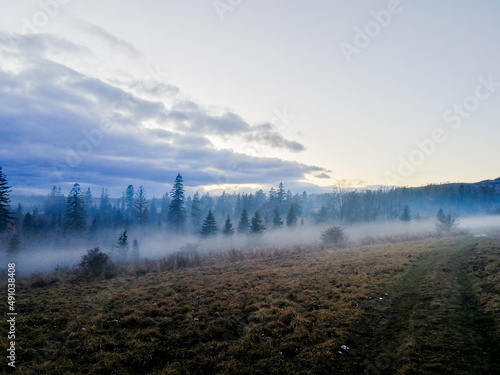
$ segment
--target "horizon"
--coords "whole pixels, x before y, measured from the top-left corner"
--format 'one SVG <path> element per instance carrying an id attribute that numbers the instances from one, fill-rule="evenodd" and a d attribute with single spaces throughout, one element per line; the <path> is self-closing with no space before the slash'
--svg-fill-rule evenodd
<path id="1" fill-rule="evenodd" d="M 68 185 L 66 191 L 59 185 L 54 185 L 47 189 L 37 189 L 38 192 L 30 190 L 25 191 L 11 186 L 11 196 L 16 197 L 43 197 L 48 195 L 54 187 L 60 189 L 65 197 L 70 191 L 74 184 L 78 184 L 83 192 L 90 188 L 94 199 L 99 199 L 99 195 L 103 188 L 107 191 L 110 199 L 121 199 L 126 189 L 126 185 L 118 195 L 112 195 L 107 187 L 92 186 L 85 183 L 75 182 Z M 261 190 L 267 195 L 272 187 L 276 189 L 279 184 L 277 182 L 276 186 L 272 185 L 266 187 L 231 189 L 203 189 L 205 187 L 184 185 L 187 198 L 198 192 L 200 195 L 209 194 L 214 197 L 218 197 L 224 193 L 229 195 L 236 194 L 251 194 Z M 439 183 L 429 183 L 416 186 L 400 186 L 378 185 L 361 186 L 351 185 L 345 188 L 348 190 L 358 190 L 362 191 L 371 190 L 377 190 L 383 188 L 417 188 L 429 186 L 443 186 L 453 184 L 459 184 L 472 185 L 500 180 L 500 177 L 473 182 L 453 181 L 447 181 Z M 333 185 L 320 187 L 314 186 L 313 191 L 301 190 L 293 190 L 284 185 L 286 191 L 290 190 L 293 195 L 305 192 L 308 194 L 323 194 L 331 192 L 338 187 L 334 184 Z M 161 199 L 163 195 L 170 194 L 171 189 L 166 191 L 159 195 L 150 195 L 147 186 L 142 185 L 138 185 L 133 187 L 136 188 L 143 186 L 148 200 L 155 199 Z M 352 183 L 349 181 L 342 181 L 346 183 Z M 98 195 L 94 195 L 95 191 Z"/>

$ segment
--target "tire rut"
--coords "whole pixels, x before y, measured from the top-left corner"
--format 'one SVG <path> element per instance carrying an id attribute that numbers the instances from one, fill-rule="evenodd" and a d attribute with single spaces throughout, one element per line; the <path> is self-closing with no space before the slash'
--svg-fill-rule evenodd
<path id="1" fill-rule="evenodd" d="M 360 350 L 364 351 L 364 359 L 355 373 L 364 374 L 496 374 L 500 373 L 500 364 L 496 354 L 500 350 L 499 340 L 494 334 L 494 324 L 492 319 L 481 311 L 468 282 L 464 268 L 471 246 L 458 248 L 452 247 L 430 252 L 422 256 L 407 273 L 394 291 L 391 306 L 379 319 L 375 326 L 368 332 Z"/>

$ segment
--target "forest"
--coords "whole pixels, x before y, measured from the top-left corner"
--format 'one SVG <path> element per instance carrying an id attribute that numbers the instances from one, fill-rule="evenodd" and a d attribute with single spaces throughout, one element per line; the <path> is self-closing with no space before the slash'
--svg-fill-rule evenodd
<path id="1" fill-rule="evenodd" d="M 90 245 L 94 243 L 114 243 L 124 233 L 132 231 L 147 233 L 162 233 L 180 235 L 194 235 L 205 238 L 219 235 L 229 237 L 235 235 L 254 234 L 279 230 L 283 227 L 308 226 L 331 224 L 348 226 L 359 223 L 387 222 L 398 221 L 406 222 L 423 220 L 435 216 L 439 211 L 441 215 L 465 216 L 469 215 L 500 214 L 500 179 L 485 181 L 473 184 L 461 183 L 430 185 L 419 187 L 383 187 L 376 189 L 355 189 L 350 187 L 348 181 L 338 181 L 329 192 L 320 194 L 292 193 L 281 182 L 267 192 L 261 189 L 251 193 L 224 193 L 216 197 L 208 193 L 186 196 L 184 182 L 180 172 L 176 177 L 171 191 L 164 194 L 161 198 L 148 197 L 145 186 L 126 186 L 120 198 L 110 196 L 104 187 L 97 198 L 90 188 L 84 189 L 76 182 L 66 196 L 61 188 L 54 186 L 46 196 L 31 196 L 30 209 L 25 209 L 21 203 L 13 204 L 22 197 L 10 196 L 12 188 L 8 185 L 7 176 L 0 170 L 0 230 L 2 238 L 2 251 L 16 253 L 42 245 L 60 247 L 83 240 Z"/>

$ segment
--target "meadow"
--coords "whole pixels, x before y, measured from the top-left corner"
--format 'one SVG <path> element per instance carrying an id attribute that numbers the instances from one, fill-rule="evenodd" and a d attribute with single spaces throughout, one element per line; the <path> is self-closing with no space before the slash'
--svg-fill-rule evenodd
<path id="1" fill-rule="evenodd" d="M 114 277 L 85 279 L 69 269 L 49 274 L 32 276 L 18 281 L 17 300 L 17 362 L 15 372 L 21 374 L 363 374 L 494 374 L 500 373 L 500 254 L 500 238 L 493 236 L 477 238 L 466 235 L 446 238 L 426 238 L 333 248 L 322 245 L 277 247 L 234 250 L 216 254 L 196 255 L 151 261 L 145 260 L 119 267 Z M 1 350 L 7 351 L 6 341 L 2 340 Z"/>

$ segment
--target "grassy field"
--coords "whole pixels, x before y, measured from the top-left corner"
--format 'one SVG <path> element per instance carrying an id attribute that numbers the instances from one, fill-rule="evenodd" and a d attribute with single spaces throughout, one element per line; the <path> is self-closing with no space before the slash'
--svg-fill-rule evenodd
<path id="1" fill-rule="evenodd" d="M 28 279 L 19 283 L 17 297 L 17 374 L 377 374 L 499 374 L 500 367 L 500 240 L 491 238 L 456 237 L 443 239 L 432 239 L 338 249 L 317 247 L 235 252 L 198 259 L 196 266 L 163 271 L 159 268 L 150 267 L 147 272 L 138 267 L 111 279 L 86 282 L 67 281 L 56 275 L 43 279 Z M 1 339 L 1 349 L 6 352 L 7 340 Z M 7 337 L 4 323 L 2 337 Z"/>

